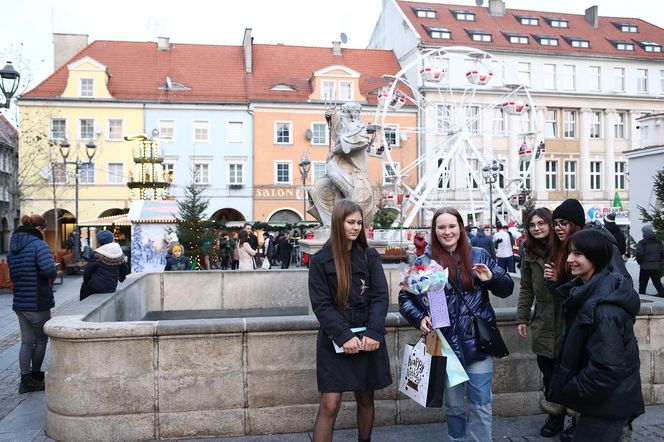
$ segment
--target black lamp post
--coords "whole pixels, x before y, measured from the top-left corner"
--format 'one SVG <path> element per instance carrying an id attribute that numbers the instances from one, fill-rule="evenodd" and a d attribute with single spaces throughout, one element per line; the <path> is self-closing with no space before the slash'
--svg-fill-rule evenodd
<path id="1" fill-rule="evenodd" d="M 11 61 L 7 61 L 7 64 L 0 71 L 0 90 L 5 98 L 5 103 L 0 106 L 9 109 L 12 97 L 13 97 L 17 90 L 19 85 L 20 75 L 14 68 Z"/>
<path id="2" fill-rule="evenodd" d="M 306 156 L 302 158 L 299 164 L 299 170 L 301 175 L 303 186 L 303 221 L 306 220 L 306 202 L 307 198 L 306 191 L 306 183 L 307 177 L 311 166 L 311 162 Z"/>
<path id="3" fill-rule="evenodd" d="M 76 161 L 66 161 L 71 152 L 71 145 L 65 138 L 60 145 L 60 152 L 63 158 L 63 162 L 65 170 L 67 165 L 75 165 L 75 218 L 74 241 L 74 256 L 75 268 L 78 272 L 79 260 L 79 250 L 80 246 L 79 231 L 79 174 L 81 166 L 83 163 L 79 157 L 78 145 L 77 144 Z M 86 148 L 86 155 L 88 159 L 87 164 L 91 165 L 92 158 L 94 157 L 96 150 L 96 144 L 92 141 L 88 141 L 85 146 Z"/>
<path id="4" fill-rule="evenodd" d="M 482 173 L 485 181 L 485 183 L 489 185 L 490 213 L 490 221 L 489 225 L 490 231 L 491 236 L 493 232 L 493 224 L 494 220 L 493 213 L 493 196 L 492 198 L 493 185 L 497 182 L 498 178 L 498 173 L 500 169 L 497 161 L 493 160 L 490 164 L 485 165 L 482 169 Z"/>

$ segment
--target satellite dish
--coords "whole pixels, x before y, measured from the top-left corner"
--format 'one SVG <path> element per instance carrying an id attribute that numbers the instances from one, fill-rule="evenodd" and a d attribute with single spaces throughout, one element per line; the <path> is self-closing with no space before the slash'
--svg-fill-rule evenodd
<path id="1" fill-rule="evenodd" d="M 475 0 L 476 5 L 478 6 L 482 6 L 483 4 L 483 0 Z"/>
<path id="2" fill-rule="evenodd" d="M 348 38 L 346 34 L 343 31 L 340 35 L 340 39 L 342 43 L 346 44 L 348 42 Z"/>
<path id="3" fill-rule="evenodd" d="M 312 140 L 313 136 L 313 133 L 311 129 L 307 129 L 305 133 L 305 136 L 307 140 Z"/>

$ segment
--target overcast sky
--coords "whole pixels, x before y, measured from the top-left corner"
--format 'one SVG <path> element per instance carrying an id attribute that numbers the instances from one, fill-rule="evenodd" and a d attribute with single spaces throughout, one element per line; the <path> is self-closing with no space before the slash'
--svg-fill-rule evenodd
<path id="1" fill-rule="evenodd" d="M 0 3 L 2 22 L 0 29 L 0 56 L 16 60 L 17 67 L 24 75 L 26 70 L 32 78 L 31 88 L 51 73 L 53 69 L 52 33 L 76 33 L 89 35 L 89 41 L 104 39 L 110 40 L 155 41 L 157 36 L 170 37 L 172 42 L 240 45 L 245 27 L 250 27 L 256 43 L 279 43 L 310 46 L 328 46 L 344 32 L 350 38 L 346 47 L 361 48 L 366 47 L 381 9 L 383 0 L 192 0 L 184 1 L 162 0 L 115 0 L 102 2 L 97 0 L 5 0 Z M 506 0 L 507 8 L 540 10 L 583 14 L 585 8 L 597 4 L 600 15 L 643 18 L 664 28 L 663 0 L 589 0 L 585 3 L 578 0 Z M 462 5 L 474 5 L 476 0 L 456 0 L 442 3 Z"/>

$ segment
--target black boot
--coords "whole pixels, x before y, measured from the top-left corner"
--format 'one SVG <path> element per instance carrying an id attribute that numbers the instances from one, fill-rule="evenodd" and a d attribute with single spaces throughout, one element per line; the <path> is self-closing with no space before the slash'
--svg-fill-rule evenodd
<path id="1" fill-rule="evenodd" d="M 549 415 L 540 431 L 541 436 L 547 438 L 552 437 L 558 434 L 563 430 L 564 426 L 564 416 Z"/>
<path id="2" fill-rule="evenodd" d="M 574 439 L 574 434 L 576 426 L 577 421 L 576 417 L 571 417 L 571 419 L 570 423 L 560 435 L 560 441 L 563 442 L 572 442 Z"/>
<path id="3" fill-rule="evenodd" d="M 36 391 L 35 388 L 34 379 L 31 374 L 22 374 L 21 377 L 21 381 L 18 390 L 19 394 L 23 394 L 29 392 Z"/>
<path id="4" fill-rule="evenodd" d="M 36 388 L 32 391 L 41 391 L 45 390 L 45 374 L 42 370 L 38 372 L 31 372 L 31 375 L 33 379 L 34 388 Z"/>

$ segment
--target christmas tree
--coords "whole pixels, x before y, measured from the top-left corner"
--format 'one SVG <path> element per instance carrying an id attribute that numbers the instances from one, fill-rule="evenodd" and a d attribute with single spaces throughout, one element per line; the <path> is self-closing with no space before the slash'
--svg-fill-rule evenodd
<path id="1" fill-rule="evenodd" d="M 133 231 L 131 241 L 131 267 L 132 273 L 137 273 L 143 271 L 143 266 L 144 256 L 142 234 L 142 225 L 137 223 L 133 225 Z"/>
<path id="2" fill-rule="evenodd" d="M 200 257 L 203 253 L 202 246 L 205 241 L 212 239 L 212 228 L 214 223 L 205 219 L 204 214 L 208 207 L 209 201 L 203 197 L 205 187 L 194 183 L 193 178 L 191 182 L 184 190 L 184 198 L 177 201 L 179 211 L 177 222 L 177 236 L 180 243 L 184 248 L 192 263 L 192 269 L 200 269 Z"/>
<path id="3" fill-rule="evenodd" d="M 662 168 L 654 175 L 653 189 L 656 203 L 650 206 L 651 212 L 648 212 L 647 208 L 640 206 L 638 206 L 644 223 L 651 223 L 655 231 L 657 238 L 664 241 L 664 208 L 662 204 L 664 200 L 664 168 Z"/>

